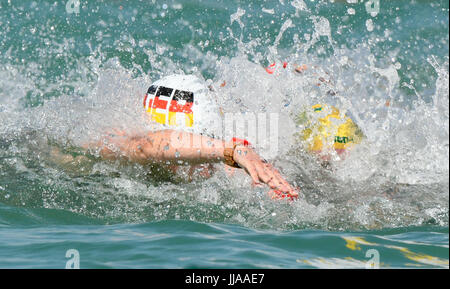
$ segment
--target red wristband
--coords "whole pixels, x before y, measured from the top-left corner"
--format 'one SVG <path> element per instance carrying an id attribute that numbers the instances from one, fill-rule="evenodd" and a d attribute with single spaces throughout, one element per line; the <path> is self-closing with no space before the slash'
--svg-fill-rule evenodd
<path id="1" fill-rule="evenodd" d="M 226 164 L 233 167 L 240 168 L 240 167 L 234 160 L 234 151 L 237 145 L 243 145 L 247 147 L 251 145 L 250 144 L 247 140 L 243 139 L 238 139 L 240 138 L 233 137 L 232 139 L 233 147 L 231 148 L 224 148 L 224 159 Z"/>
<path id="2" fill-rule="evenodd" d="M 233 144 L 239 144 L 243 145 L 247 147 L 247 146 L 251 146 L 251 145 L 248 141 L 244 139 L 241 139 L 234 137 L 232 139 Z"/>

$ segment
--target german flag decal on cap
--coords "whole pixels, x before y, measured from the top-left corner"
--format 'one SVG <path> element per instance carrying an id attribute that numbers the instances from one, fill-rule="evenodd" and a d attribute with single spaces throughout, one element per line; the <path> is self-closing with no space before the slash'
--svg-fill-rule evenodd
<path id="1" fill-rule="evenodd" d="M 183 124 L 187 127 L 193 127 L 193 113 L 192 108 L 194 101 L 194 93 L 187 91 L 177 90 L 161 86 L 151 85 L 144 99 L 144 106 L 147 113 L 151 116 L 151 120 L 155 121 L 161 124 L 167 124 L 171 126 L 178 126 Z M 183 117 L 185 121 L 181 121 Z"/>

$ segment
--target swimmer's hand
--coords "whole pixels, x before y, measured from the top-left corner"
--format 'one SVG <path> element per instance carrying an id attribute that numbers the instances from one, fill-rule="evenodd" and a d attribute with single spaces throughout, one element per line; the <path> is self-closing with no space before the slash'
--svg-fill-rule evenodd
<path id="1" fill-rule="evenodd" d="M 270 164 L 265 161 L 250 147 L 240 145 L 235 148 L 233 157 L 235 162 L 240 166 L 246 170 L 253 180 L 254 185 L 260 185 L 260 182 L 267 184 L 271 189 L 276 190 L 288 195 L 291 199 L 298 198 L 297 190 L 292 187 L 282 176 L 279 171 Z"/>

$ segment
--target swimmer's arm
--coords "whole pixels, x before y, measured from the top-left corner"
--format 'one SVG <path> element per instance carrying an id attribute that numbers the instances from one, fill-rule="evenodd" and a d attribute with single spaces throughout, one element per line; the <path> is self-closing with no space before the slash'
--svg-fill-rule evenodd
<path id="1" fill-rule="evenodd" d="M 233 146 L 232 142 L 227 142 L 201 135 L 178 131 L 170 130 L 162 130 L 138 136 L 128 136 L 125 134 L 109 137 L 100 143 L 100 154 L 103 158 L 110 159 L 124 158 L 139 163 L 158 162 L 172 164 L 177 164 L 180 162 L 184 162 L 192 164 L 224 162 L 224 149 Z M 235 162 L 239 164 L 252 177 L 254 184 L 264 183 L 268 185 L 273 189 L 279 190 L 285 192 L 294 197 L 299 196 L 296 191 L 281 175 L 276 169 L 262 159 L 251 147 L 240 146 L 235 149 L 233 157 Z"/>
<path id="2" fill-rule="evenodd" d="M 174 163 L 185 162 L 192 164 L 207 163 L 215 163 L 224 161 L 224 157 L 223 153 L 226 143 L 222 140 L 216 139 L 201 135 L 172 130 L 165 130 L 149 133 L 145 136 L 144 145 L 136 144 L 131 146 L 131 159 L 136 156 L 138 162 L 142 158 L 149 160 Z"/>
<path id="3" fill-rule="evenodd" d="M 111 160 L 118 159 L 126 159 L 131 161 L 140 163 L 159 162 L 169 164 L 178 164 L 182 162 L 193 164 L 220 162 L 224 160 L 223 153 L 225 142 L 221 140 L 210 138 L 205 136 L 178 131 L 170 130 L 164 130 L 138 135 L 129 136 L 124 133 L 110 134 L 100 142 L 93 145 L 99 149 L 99 153 L 102 158 Z"/>

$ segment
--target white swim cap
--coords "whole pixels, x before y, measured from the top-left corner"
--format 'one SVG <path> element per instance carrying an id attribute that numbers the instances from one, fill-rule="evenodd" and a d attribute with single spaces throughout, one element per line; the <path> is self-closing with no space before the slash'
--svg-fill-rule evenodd
<path id="1" fill-rule="evenodd" d="M 159 80 L 153 83 L 148 90 L 144 100 L 144 107 L 151 120 L 168 127 L 182 129 L 185 131 L 219 137 L 221 136 L 222 115 L 218 105 L 211 93 L 203 81 L 193 75 L 170 75 Z"/>

